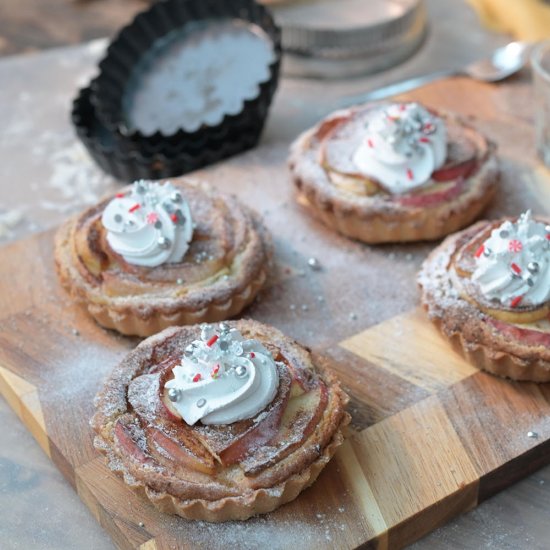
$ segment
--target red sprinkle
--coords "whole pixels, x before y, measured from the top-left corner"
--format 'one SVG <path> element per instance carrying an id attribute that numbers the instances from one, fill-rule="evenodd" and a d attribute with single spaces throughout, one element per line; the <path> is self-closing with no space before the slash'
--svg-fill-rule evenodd
<path id="1" fill-rule="evenodd" d="M 475 254 L 475 257 L 478 258 L 482 255 L 485 249 L 484 244 L 480 245 Z"/>
<path id="2" fill-rule="evenodd" d="M 549 232 L 546 236 L 546 239 L 549 240 L 550 240 L 550 234 Z"/>
<path id="3" fill-rule="evenodd" d="M 178 217 L 177 214 L 173 213 L 170 217 L 173 222 L 175 223 L 178 221 Z"/>
<path id="4" fill-rule="evenodd" d="M 206 344 L 209 348 L 210 347 L 215 344 L 219 337 L 217 334 L 214 334 L 207 342 Z"/>
<path id="5" fill-rule="evenodd" d="M 409 167 L 407 170 L 407 176 L 409 180 L 413 180 L 414 177 L 413 172 Z"/>
<path id="6" fill-rule="evenodd" d="M 216 378 L 218 377 L 219 371 L 220 369 L 220 365 L 218 364 L 212 369 L 211 373 L 211 377 L 215 379 Z"/>
<path id="7" fill-rule="evenodd" d="M 406 109 L 406 104 L 401 104 L 399 108 L 400 111 L 405 111 Z"/>
<path id="8" fill-rule="evenodd" d="M 429 131 L 433 128 L 433 124 L 431 123 L 426 123 L 425 125 L 424 123 L 423 130 Z"/>
<path id="9" fill-rule="evenodd" d="M 201 380 L 202 377 L 200 373 L 198 373 L 192 378 L 193 382 L 197 382 Z"/>
<path id="10" fill-rule="evenodd" d="M 420 142 L 425 143 L 431 143 L 431 140 L 429 138 L 425 137 L 420 137 L 419 140 Z"/>
<path id="11" fill-rule="evenodd" d="M 509 251 L 514 252 L 519 252 L 522 250 L 523 246 L 521 242 L 521 241 L 515 239 L 510 241 L 509 242 L 509 246 L 508 244 Z"/>
<path id="12" fill-rule="evenodd" d="M 253 352 L 250 353 L 250 358 L 253 358 L 251 359 L 255 358 L 255 353 Z"/>
<path id="13" fill-rule="evenodd" d="M 374 148 L 374 145 L 372 139 L 368 138 L 367 142 L 369 147 L 372 148 Z"/>
<path id="14" fill-rule="evenodd" d="M 117 198 L 123 198 L 125 197 L 125 193 L 119 192 L 121 193 L 118 193 L 114 196 Z"/>
<path id="15" fill-rule="evenodd" d="M 142 206 L 138 203 L 137 203 L 130 207 L 128 211 L 131 213 L 132 213 L 139 209 Z"/>
<path id="16" fill-rule="evenodd" d="M 520 267 L 515 263 L 513 263 L 511 264 L 511 268 L 516 274 L 520 274 L 522 271 Z"/>
<path id="17" fill-rule="evenodd" d="M 514 308 L 518 306 L 522 300 L 523 297 L 521 296 L 516 296 L 516 297 L 512 299 L 511 303 L 511 307 L 513 307 Z"/>
<path id="18" fill-rule="evenodd" d="M 147 215 L 146 220 L 148 224 L 153 224 L 157 222 L 158 220 L 158 215 L 154 212 L 152 212 Z"/>

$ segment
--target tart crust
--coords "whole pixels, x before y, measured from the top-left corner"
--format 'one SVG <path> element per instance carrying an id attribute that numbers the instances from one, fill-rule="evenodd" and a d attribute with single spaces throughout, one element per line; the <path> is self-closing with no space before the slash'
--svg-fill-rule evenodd
<path id="1" fill-rule="evenodd" d="M 182 463 L 168 464 L 164 461 L 156 459 L 148 437 L 140 439 L 139 448 L 147 457 L 146 463 L 139 463 L 117 443 L 117 424 L 121 422 L 130 423 L 145 431 L 156 422 L 132 407 L 128 391 L 133 381 L 154 372 L 157 364 L 167 356 L 180 356 L 186 345 L 199 336 L 200 327 L 173 327 L 145 340 L 116 367 L 96 398 L 97 411 L 90 423 L 97 434 L 93 445 L 106 456 L 110 468 L 122 476 L 130 487 L 149 500 L 162 512 L 174 514 L 190 519 L 218 522 L 244 519 L 273 510 L 297 497 L 302 490 L 312 484 L 343 441 L 343 430 L 351 418 L 344 409 L 348 399 L 333 374 L 323 365 L 313 364 L 310 353 L 272 327 L 250 320 L 230 321 L 230 326 L 235 327 L 246 337 L 259 339 L 298 379 L 307 379 L 309 384 L 326 386 L 327 399 L 323 408 L 317 416 L 315 425 L 304 433 L 298 445 L 290 446 L 290 453 L 275 454 L 276 459 L 266 459 L 266 449 L 270 449 L 276 439 L 271 439 L 258 447 L 251 443 L 245 457 L 228 465 L 218 460 L 215 471 L 208 473 L 200 472 Z M 162 419 L 162 429 L 184 447 L 186 441 L 185 430 L 201 433 L 202 425 L 188 426 L 182 419 Z M 230 433 L 237 433 L 239 428 L 235 423 L 229 427 Z M 269 406 L 254 418 L 263 419 Z M 251 461 L 259 461 L 254 468 L 246 470 Z"/>
<path id="2" fill-rule="evenodd" d="M 550 344 L 542 342 L 547 336 L 550 343 L 550 331 L 540 330 L 541 338 L 530 341 L 522 335 L 521 330 L 529 326 L 510 321 L 510 308 L 498 308 L 493 305 L 489 311 L 484 303 L 479 304 L 467 289 L 472 286 L 469 280 L 462 277 L 456 270 L 469 244 L 477 241 L 480 235 L 486 235 L 505 220 L 492 221 L 481 221 L 462 231 L 446 238 L 426 259 L 418 276 L 422 304 L 430 319 L 451 344 L 453 348 L 475 366 L 499 376 L 520 380 L 539 382 L 550 382 Z M 517 318 L 520 319 L 523 312 L 518 308 Z M 546 308 L 549 304 L 543 304 L 540 308 Z M 522 308 L 529 312 L 530 308 Z M 495 313 L 501 318 L 494 317 Z"/>
<path id="3" fill-rule="evenodd" d="M 268 278 L 272 249 L 271 239 L 257 214 L 233 197 L 216 192 L 207 185 L 180 179 L 174 183 L 191 202 L 196 214 L 193 219 L 203 228 L 180 263 L 163 265 L 153 268 L 143 268 L 129 265 L 109 247 L 99 219 L 111 196 L 64 223 L 55 236 L 55 263 L 60 281 L 74 299 L 86 306 L 87 310 L 100 325 L 127 335 L 149 336 L 169 326 L 224 320 L 236 315 L 252 302 Z M 186 282 L 187 277 L 180 277 L 190 269 L 203 269 L 193 252 L 194 245 L 198 254 L 206 255 L 205 248 L 210 227 L 215 228 L 213 262 L 205 267 L 202 279 L 195 274 L 192 281 Z M 82 246 L 93 260 L 88 262 L 82 258 Z M 96 273 L 90 265 L 102 264 Z"/>
<path id="4" fill-rule="evenodd" d="M 339 120 L 348 118 L 370 109 L 377 108 L 378 104 L 368 104 L 347 110 L 335 112 L 314 127 L 301 134 L 291 146 L 289 165 L 296 190 L 297 201 L 326 225 L 349 237 L 369 243 L 402 242 L 438 239 L 467 225 L 477 218 L 492 199 L 499 179 L 499 170 L 495 152 L 497 146 L 454 114 L 443 112 L 435 113 L 449 123 L 459 126 L 469 133 L 483 147 L 478 147 L 477 165 L 464 181 L 459 193 L 437 204 L 417 206 L 404 203 L 396 196 L 383 192 L 365 196 L 340 188 L 331 181 L 330 175 L 319 161 L 319 152 L 327 133 L 326 128 L 338 124 Z"/>

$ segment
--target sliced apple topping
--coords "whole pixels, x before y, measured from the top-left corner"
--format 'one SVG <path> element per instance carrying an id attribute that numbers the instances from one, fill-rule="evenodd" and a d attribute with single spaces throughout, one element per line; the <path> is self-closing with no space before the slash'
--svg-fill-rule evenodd
<path id="1" fill-rule="evenodd" d="M 146 452 L 146 442 L 144 432 L 135 420 L 127 423 L 123 418 L 118 420 L 114 429 L 114 438 L 116 443 L 124 452 L 124 454 L 141 464 L 149 462 L 151 458 Z"/>
<path id="2" fill-rule="evenodd" d="M 319 422 L 326 408 L 328 397 L 327 389 L 324 383 L 319 381 L 316 387 L 289 400 L 282 417 L 280 426 L 276 435 L 264 445 L 255 449 L 253 453 L 243 460 L 242 465 L 245 475 L 255 475 L 264 469 L 288 456 L 292 451 L 304 443 L 312 434 Z"/>
<path id="3" fill-rule="evenodd" d="M 328 121 L 321 125 L 317 135 L 321 142 L 319 149 L 319 162 L 327 172 L 328 176 L 335 185 L 343 189 L 359 195 L 373 195 L 381 191 L 379 184 L 359 173 L 352 159 L 354 153 L 363 138 L 362 126 L 365 122 L 355 114 L 349 113 Z"/>
<path id="4" fill-rule="evenodd" d="M 154 428 L 147 428 L 147 438 L 152 442 L 151 448 L 155 451 L 155 455 L 162 461 L 162 459 L 167 459 L 177 464 L 189 469 L 207 474 L 211 474 L 215 472 L 216 468 L 216 462 L 213 456 L 196 440 L 190 437 L 184 439 L 184 444 L 180 443 L 158 429 Z M 181 432 L 178 433 L 181 439 Z"/>
<path id="5" fill-rule="evenodd" d="M 493 317 L 487 317 L 486 322 L 499 332 L 513 340 L 520 341 L 523 345 L 534 346 L 542 346 L 550 348 L 550 321 L 546 320 L 531 327 L 521 327 L 516 324 L 512 324 Z"/>
<path id="6" fill-rule="evenodd" d="M 385 192 L 380 183 L 360 172 L 352 158 L 364 138 L 364 130 L 368 117 L 368 111 L 343 113 L 326 121 L 319 127 L 315 136 L 320 142 L 318 160 L 333 184 L 342 189 L 357 195 L 370 196 Z M 464 182 L 478 166 L 478 160 L 487 153 L 488 145 L 485 139 L 472 129 L 452 120 L 447 120 L 447 159 L 444 165 L 433 173 L 431 185 L 405 197 L 396 196 L 395 199 L 406 206 L 432 206 L 454 198 L 464 190 Z M 442 189 L 441 184 L 450 183 Z"/>
<path id="7" fill-rule="evenodd" d="M 452 200 L 461 194 L 465 186 L 465 181 L 462 177 L 447 183 L 443 183 L 422 188 L 414 193 L 402 196 L 396 197 L 396 200 L 401 204 L 406 206 L 423 207 L 431 207 Z"/>

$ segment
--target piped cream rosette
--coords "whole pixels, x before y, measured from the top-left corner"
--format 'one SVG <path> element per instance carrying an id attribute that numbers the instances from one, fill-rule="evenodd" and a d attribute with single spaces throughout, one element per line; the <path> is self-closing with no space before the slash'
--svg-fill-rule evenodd
<path id="1" fill-rule="evenodd" d="M 203 325 L 200 340 L 193 341 L 186 349 L 181 364 L 173 369 L 174 378 L 168 381 L 165 386 L 168 391 L 168 396 L 174 407 L 188 425 L 193 425 L 200 420 L 204 424 L 227 424 L 253 417 L 267 406 L 275 396 L 278 385 L 278 375 L 275 362 L 267 349 L 257 340 L 245 339 L 237 329 L 230 329 L 226 323 L 221 323 L 218 329 L 212 325 Z"/>

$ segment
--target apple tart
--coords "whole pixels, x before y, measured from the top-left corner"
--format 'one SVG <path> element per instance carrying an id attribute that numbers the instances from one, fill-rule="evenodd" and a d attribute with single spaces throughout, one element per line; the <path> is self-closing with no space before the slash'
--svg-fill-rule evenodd
<path id="1" fill-rule="evenodd" d="M 477 367 L 499 375 L 517 380 L 550 382 L 550 219 L 532 217 L 529 211 L 518 217 L 495 221 L 483 221 L 449 237 L 433 251 L 424 263 L 418 279 L 422 292 L 422 302 L 430 318 L 458 351 Z"/>
<path id="2" fill-rule="evenodd" d="M 139 181 L 66 222 L 57 232 L 55 246 L 55 259 L 60 280 L 74 298 L 85 305 L 90 313 L 100 325 L 127 334 L 147 336 L 173 325 L 220 321 L 237 314 L 254 299 L 267 278 L 271 253 L 271 240 L 257 215 L 234 197 L 218 193 L 206 185 L 179 179 L 176 183 L 159 183 Z"/>
<path id="3" fill-rule="evenodd" d="M 369 243 L 399 242 L 437 239 L 467 225 L 481 213 L 493 196 L 499 177 L 495 145 L 472 127 L 451 113 L 437 113 L 416 103 L 383 103 L 364 105 L 336 112 L 299 136 L 292 146 L 289 161 L 299 203 L 328 226 L 349 237 Z"/>
<path id="4" fill-rule="evenodd" d="M 161 511 L 189 518 L 217 522 L 245 518 L 270 511 L 293 499 L 315 480 L 343 440 L 342 429 L 350 420 L 345 408 L 348 399 L 331 372 L 314 362 L 308 351 L 272 327 L 248 319 L 219 324 L 170 328 L 145 340 L 116 367 L 96 399 L 97 410 L 91 422 L 96 433 L 95 446 L 106 455 L 111 469 L 123 475 L 126 483 L 146 497 Z"/>

